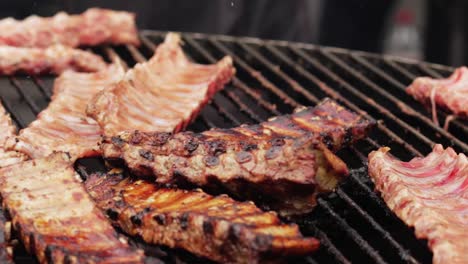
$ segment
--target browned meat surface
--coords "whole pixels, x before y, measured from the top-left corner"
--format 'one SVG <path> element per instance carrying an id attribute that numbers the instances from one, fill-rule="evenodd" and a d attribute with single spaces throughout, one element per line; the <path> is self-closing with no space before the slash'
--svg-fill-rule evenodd
<path id="1" fill-rule="evenodd" d="M 277 260 L 282 256 L 304 255 L 316 250 L 319 242 L 315 239 L 303 237 L 295 224 L 282 224 L 274 212 L 263 212 L 250 202 L 237 202 L 224 195 L 218 196 L 211 196 L 199 190 L 184 190 L 158 187 L 154 184 L 140 180 L 133 181 L 118 174 L 96 175 L 89 176 L 85 184 L 88 191 L 99 207 L 106 211 L 110 219 L 127 233 L 134 236 L 140 236 L 148 243 L 164 245 L 174 248 L 181 248 L 203 257 L 223 263 L 259 263 L 268 260 Z"/>
<path id="2" fill-rule="evenodd" d="M 96 8 L 92 8 L 79 15 L 71 15 L 61 12 L 52 17 L 39 17 L 34 15 L 20 21 L 12 18 L 8 18 L 0 20 L 0 45 L 23 47 L 48 47 L 58 43 L 66 46 L 75 47 L 82 45 L 117 44 L 129 44 L 138 45 L 139 41 L 138 34 L 135 23 L 135 15 L 127 12 L 117 11 Z"/>
<path id="3" fill-rule="evenodd" d="M 444 149 L 441 145 L 436 145 L 431 153 L 421 158 L 415 158 L 408 162 L 402 162 L 388 153 L 389 147 L 382 148 L 369 154 L 369 174 L 375 183 L 377 190 L 381 192 L 383 198 L 391 209 L 407 224 L 415 229 L 416 237 L 428 240 L 428 244 L 434 253 L 433 262 L 437 264 L 450 263 L 468 263 L 468 158 L 462 153 L 458 154 L 451 148 Z"/>
<path id="4" fill-rule="evenodd" d="M 269 130 L 277 135 L 295 137 L 314 137 L 326 144 L 329 149 L 335 151 L 341 148 L 367 136 L 367 132 L 375 125 L 375 121 L 366 118 L 347 109 L 330 99 L 326 98 L 315 107 L 301 108 L 295 110 L 295 113 L 271 118 L 267 121 L 262 123 L 258 126 L 250 126 L 238 128 L 235 130 L 242 130 L 243 134 L 255 136 L 260 133 L 260 136 L 265 130 Z"/>
<path id="5" fill-rule="evenodd" d="M 89 105 L 88 114 L 96 120 L 103 129 L 103 134 L 111 136 L 123 131 L 130 130 L 171 132 L 183 130 L 191 122 L 201 109 L 213 96 L 216 92 L 222 89 L 235 73 L 231 57 L 225 57 L 215 64 L 203 65 L 191 62 L 186 56 L 180 45 L 180 35 L 173 33 L 169 33 L 164 42 L 157 49 L 154 56 L 147 62 L 138 64 L 126 73 L 124 80 L 100 93 Z"/>
<path id="6" fill-rule="evenodd" d="M 338 182 L 348 173 L 346 165 L 325 147 L 323 143 L 336 150 L 346 144 L 365 136 L 369 128 L 375 123 L 347 110 L 331 100 L 327 99 L 314 108 L 301 109 L 291 115 L 280 116 L 258 125 L 246 126 L 230 129 L 216 129 L 197 134 L 186 132 L 176 134 L 160 133 L 126 132 L 114 137 L 105 137 L 102 146 L 104 157 L 108 159 L 123 159 L 131 170 L 140 175 L 151 175 L 160 183 L 190 183 L 211 190 L 225 191 L 238 198 L 254 200 L 264 208 L 277 210 L 283 215 L 288 215 L 309 212 L 315 205 L 316 194 L 333 190 Z"/>
<path id="7" fill-rule="evenodd" d="M 89 52 L 60 45 L 55 45 L 48 48 L 28 48 L 5 46 L 0 46 L 0 74 L 11 75 L 20 72 L 30 74 L 52 73 L 59 74 L 66 70 L 71 70 L 83 72 L 94 72 L 105 69 L 106 65 L 103 59 L 99 56 Z"/>
<path id="8" fill-rule="evenodd" d="M 24 162 L 0 169 L 0 192 L 3 205 L 10 213 L 14 228 L 25 245 L 27 250 L 35 254 L 41 263 L 142 263 L 143 255 L 141 251 L 135 250 L 128 245 L 127 241 L 118 235 L 106 218 L 94 204 L 81 183 L 77 180 L 77 176 L 67 155 L 63 153 L 57 152 L 46 158 Z"/>
<path id="9" fill-rule="evenodd" d="M 263 130 L 256 126 L 231 129 L 215 129 L 198 134 L 183 132 L 173 135 L 166 133 L 125 132 L 115 137 L 105 137 L 102 146 L 104 157 L 108 159 L 123 159 L 129 168 L 138 175 L 153 175 L 157 183 L 183 183 L 188 182 L 212 190 L 225 191 L 239 198 L 255 200 L 261 207 L 278 210 L 284 215 L 309 212 L 315 205 L 316 194 L 333 190 L 337 184 L 348 172 L 346 164 L 325 147 L 313 134 L 297 137 L 291 137 L 279 135 L 267 129 Z"/>
<path id="10" fill-rule="evenodd" d="M 69 153 L 73 160 L 84 157 L 98 155 L 100 152 L 98 145 L 102 131 L 97 122 L 85 114 L 87 104 L 93 96 L 107 87 L 115 83 L 123 77 L 124 71 L 122 67 L 116 63 L 101 71 L 94 73 L 79 73 L 71 71 L 64 72 L 55 80 L 52 99 L 47 108 L 40 113 L 35 121 L 31 123 L 28 127 L 20 131 L 19 135 L 8 142 L 7 149 L 15 150 L 26 154 L 33 158 L 38 158 L 47 156 L 55 151 L 63 151 Z"/>

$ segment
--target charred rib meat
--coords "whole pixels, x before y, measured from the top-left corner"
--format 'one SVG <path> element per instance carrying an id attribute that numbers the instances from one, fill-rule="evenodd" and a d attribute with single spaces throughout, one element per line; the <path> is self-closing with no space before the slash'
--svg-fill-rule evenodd
<path id="1" fill-rule="evenodd" d="M 81 183 L 77 180 L 77 176 L 67 155 L 62 153 L 55 153 L 48 157 L 24 162 L 0 169 L 0 192 L 4 206 L 9 212 L 12 218 L 13 226 L 25 245 L 27 250 L 35 254 L 41 263 L 142 263 L 143 255 L 141 251 L 132 249 L 123 238 L 116 233 L 106 218 L 94 204 Z"/>
<path id="2" fill-rule="evenodd" d="M 148 243 L 164 245 L 174 248 L 182 248 L 198 255 L 223 263 L 258 263 L 269 259 L 274 260 L 280 256 L 303 255 L 314 251 L 318 246 L 318 241 L 313 238 L 304 238 L 300 233 L 297 226 L 293 224 L 282 224 L 275 213 L 262 211 L 250 202 L 237 202 L 224 195 L 213 197 L 199 190 L 191 191 L 158 187 L 154 184 L 139 180 L 134 182 L 120 174 L 96 175 L 89 176 L 85 184 L 88 191 L 99 207 L 104 210 L 112 221 L 130 235 L 139 236 Z"/>
<path id="3" fill-rule="evenodd" d="M 110 85 L 118 81 L 124 75 L 124 71 L 120 65 L 115 64 L 102 71 L 94 73 L 79 73 L 68 71 L 59 76 L 55 81 L 52 100 L 47 108 L 40 113 L 37 119 L 26 128 L 20 131 L 19 136 L 11 140 L 7 144 L 7 148 L 15 150 L 26 154 L 32 158 L 37 158 L 44 157 L 55 151 L 62 151 L 67 152 L 71 155 L 73 160 L 87 156 L 92 156 L 100 153 L 98 145 L 101 135 L 101 129 L 97 123 L 85 113 L 87 104 L 93 96 Z"/>
<path id="4" fill-rule="evenodd" d="M 434 254 L 433 263 L 468 263 L 468 223 L 467 219 L 468 201 L 468 158 L 463 154 L 457 154 L 452 148 L 443 149 L 442 145 L 436 145 L 431 153 L 423 158 L 415 158 L 408 162 L 402 162 L 388 153 L 389 148 L 382 148 L 369 154 L 369 174 L 376 185 L 376 189 L 382 193 L 383 198 L 391 209 L 408 225 L 415 228 L 416 236 L 420 238 L 428 239 L 428 243 Z"/>
<path id="5" fill-rule="evenodd" d="M 55 45 L 45 49 L 37 48 L 28 48 L 5 46 L 0 46 L 0 74 L 10 75 L 17 72 L 21 72 L 30 74 L 51 73 L 59 74 L 66 70 L 72 70 L 86 72 L 94 72 L 105 69 L 106 64 L 101 57 L 90 52 L 89 52 L 60 45 Z"/>
<path id="6" fill-rule="evenodd" d="M 314 124 L 322 124 L 321 118 L 328 120 L 327 115 L 313 117 L 308 114 L 323 108 L 321 104 L 318 109 L 305 109 L 291 116 L 281 117 L 259 125 L 238 127 L 233 129 L 214 129 L 198 134 L 183 132 L 174 135 L 160 132 L 125 132 L 115 137 L 105 137 L 102 146 L 104 157 L 108 159 L 123 159 L 129 168 L 136 174 L 154 176 L 158 183 L 182 183 L 187 182 L 209 189 L 221 189 L 239 198 L 252 199 L 265 208 L 278 210 L 284 215 L 309 212 L 315 206 L 315 196 L 319 193 L 333 190 L 338 182 L 348 173 L 347 167 L 341 160 L 325 147 L 321 140 L 328 136 L 331 146 L 337 146 L 345 141 L 345 129 L 336 121 L 325 126 L 321 134 L 315 133 L 319 129 Z M 347 128 L 352 131 L 365 131 L 367 127 L 357 129 Z M 298 123 L 296 131 L 292 125 L 281 126 L 283 124 L 293 124 Z M 297 117 L 303 117 L 304 123 L 299 122 Z M 330 105 L 329 100 L 324 105 Z M 297 118 L 291 122 L 292 117 Z M 307 132 L 308 127 L 313 128 Z"/>
<path id="7" fill-rule="evenodd" d="M 327 98 L 314 107 L 296 109 L 294 114 L 275 117 L 271 118 L 266 122 L 261 123 L 260 126 L 244 126 L 236 129 L 247 135 L 255 136 L 259 134 L 272 132 L 278 135 L 296 138 L 301 137 L 314 137 L 321 141 L 330 149 L 334 151 L 338 150 L 356 141 L 365 137 L 367 133 L 375 124 L 374 120 L 368 119 L 345 108 L 329 98 Z"/>
<path id="8" fill-rule="evenodd" d="M 139 40 L 135 22 L 135 15 L 127 12 L 117 11 L 96 8 L 92 8 L 79 15 L 71 15 L 61 12 L 52 17 L 45 17 L 31 16 L 21 21 L 10 18 L 0 20 L 0 45 L 8 46 L 27 47 L 39 47 L 43 48 L 51 46 L 55 44 L 61 44 L 66 46 L 75 47 L 82 45 L 86 45 L 90 46 L 108 43 L 111 44 L 128 44 L 139 45 Z"/>
<path id="9" fill-rule="evenodd" d="M 208 65 L 197 64 L 188 60 L 180 46 L 180 35 L 173 33 L 169 33 L 164 42 L 157 49 L 154 56 L 147 62 L 138 64 L 126 73 L 124 80 L 100 93 L 89 105 L 88 114 L 96 120 L 103 129 L 103 134 L 111 136 L 126 130 L 156 131 L 165 132 L 179 131 L 187 126 L 212 96 L 230 80 L 235 71 L 230 57 L 225 57 L 216 64 Z"/>

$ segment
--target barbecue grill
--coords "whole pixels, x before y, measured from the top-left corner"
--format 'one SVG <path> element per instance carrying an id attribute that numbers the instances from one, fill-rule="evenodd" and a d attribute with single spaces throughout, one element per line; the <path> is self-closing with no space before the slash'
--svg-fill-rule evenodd
<path id="1" fill-rule="evenodd" d="M 183 34 L 184 50 L 195 61 L 201 63 L 213 63 L 225 55 L 233 56 L 237 70 L 237 75 L 224 91 L 219 92 L 188 130 L 203 131 L 213 127 L 229 128 L 245 123 L 258 123 L 271 116 L 290 113 L 297 107 L 314 105 L 325 97 L 331 97 L 348 108 L 379 121 L 377 127 L 370 133 L 369 137 L 338 153 L 353 171 L 334 193 L 318 198 L 318 206 L 311 214 L 295 220 L 300 226 L 304 234 L 320 238 L 321 246 L 320 251 L 300 261 L 307 263 L 431 263 L 432 255 L 425 242 L 415 238 L 413 230 L 409 228 L 392 213 L 378 195 L 373 191 L 374 187 L 367 174 L 367 154 L 372 150 L 384 145 L 392 148 L 392 153 L 403 160 L 430 152 L 433 144 L 438 143 L 452 147 L 459 152 L 468 152 L 468 122 L 456 119 L 451 122 L 447 131 L 434 124 L 431 119 L 430 112 L 404 92 L 405 87 L 417 76 L 445 77 L 454 70 L 450 67 L 361 52 L 296 43 L 200 34 Z M 2 102 L 19 128 L 27 126 L 41 110 L 45 108 L 50 100 L 54 77 L 15 76 L 0 78 L 0 94 Z M 142 46 L 138 48 L 131 46 L 105 47 L 92 48 L 93 52 L 101 55 L 109 61 L 118 56 L 130 67 L 150 57 L 154 49 L 163 39 L 166 32 L 141 31 Z M 191 262 L 198 261 L 195 257 L 176 251 L 158 249 L 167 255 L 163 260 L 174 261 L 179 254 Z M 17 262 L 26 262 L 33 259 L 20 249 L 15 254 Z M 438 116 L 442 124 L 448 114 L 439 109 Z M 95 169 L 96 165 L 89 166 L 89 162 L 77 161 L 87 165 L 90 170 Z"/>

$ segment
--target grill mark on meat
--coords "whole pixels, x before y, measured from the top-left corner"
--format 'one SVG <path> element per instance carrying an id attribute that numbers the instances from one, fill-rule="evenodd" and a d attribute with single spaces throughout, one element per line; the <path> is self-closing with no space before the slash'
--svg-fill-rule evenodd
<path id="1" fill-rule="evenodd" d="M 99 263 L 143 263 L 143 255 L 142 251 L 131 248 L 125 239 L 117 234 L 105 217 L 94 204 L 83 186 L 78 180 L 70 159 L 66 154 L 58 152 L 48 157 L 24 162 L 0 169 L 0 192 L 3 205 L 9 211 L 16 230 L 28 251 L 36 255 L 40 263 L 76 263 L 80 262 Z"/>
<path id="2" fill-rule="evenodd" d="M 99 56 L 89 52 L 60 45 L 55 45 L 45 49 L 37 48 L 26 48 L 6 46 L 0 46 L 0 74 L 11 75 L 20 72 L 35 75 L 43 73 L 50 73 L 59 74 L 67 70 L 70 70 L 86 72 L 94 72 L 106 69 L 106 64 L 103 59 Z"/>
<path id="3" fill-rule="evenodd" d="M 246 199 L 257 199 L 264 196 L 266 204 L 272 200 L 279 204 L 274 209 L 286 212 L 290 211 L 308 211 L 312 209 L 315 192 L 332 190 L 339 179 L 347 175 L 347 167 L 342 161 L 327 150 L 320 147 L 320 143 L 313 140 L 301 139 L 282 138 L 280 142 L 285 141 L 283 146 L 271 146 L 270 137 L 252 139 L 245 136 L 233 141 L 227 141 L 225 153 L 212 156 L 212 144 L 200 144 L 196 151 L 190 156 L 186 156 L 182 151 L 187 142 L 193 137 L 193 133 L 179 133 L 172 136 L 168 141 L 166 145 L 156 148 L 143 143 L 150 140 L 155 133 L 147 133 L 139 132 L 140 141 L 138 145 L 126 144 L 122 147 L 114 145 L 111 140 L 102 143 L 104 156 L 114 158 L 123 158 L 129 168 L 140 175 L 155 176 L 156 181 L 160 183 L 178 183 L 182 179 L 190 183 L 210 189 L 213 182 L 216 187 L 221 186 L 229 192 Z M 254 141 L 258 148 L 249 152 L 244 151 L 236 145 L 238 141 Z M 214 137 L 223 137 L 223 132 L 214 130 L 205 133 L 204 137 L 210 140 Z M 153 161 L 140 158 L 141 150 L 152 152 Z M 334 186 L 323 186 L 314 189 L 314 185 L 321 185 L 322 177 L 332 182 Z M 305 208 L 281 208 L 293 202 L 303 204 Z M 132 134 L 127 132 L 119 136 L 125 141 L 132 138 Z M 286 195 L 286 199 L 278 199 L 282 194 Z M 297 190 L 308 190 L 302 193 Z"/>
<path id="4" fill-rule="evenodd" d="M 431 102 L 431 93 L 432 93 L 434 101 L 437 106 L 447 109 L 456 115 L 463 117 L 468 118 L 468 68 L 463 66 L 455 70 L 452 75 L 447 78 L 440 79 L 436 79 L 428 77 L 418 77 L 413 82 L 406 90 L 406 92 L 422 103 L 426 105 L 430 106 Z M 438 122 L 435 111 L 433 111 L 434 119 Z M 431 106 L 435 109 L 435 105 Z"/>
<path id="5" fill-rule="evenodd" d="M 165 144 L 155 146 L 150 143 L 160 136 L 158 132 L 121 132 L 118 144 L 113 143 L 112 138 L 105 137 L 101 145 L 104 157 L 111 159 L 123 159 L 128 167 L 137 175 L 154 177 L 157 183 L 166 183 L 177 184 L 184 181 L 201 187 L 208 191 L 221 190 L 241 199 L 252 199 L 265 208 L 271 208 L 278 211 L 283 215 L 302 214 L 312 210 L 315 204 L 315 197 L 318 193 L 331 191 L 348 172 L 346 165 L 324 146 L 324 142 L 336 149 L 363 137 L 373 124 L 374 120 L 366 120 L 362 117 L 343 108 L 331 100 L 327 99 L 314 108 L 305 108 L 290 115 L 281 116 L 260 124 L 249 126 L 244 125 L 231 129 L 214 129 L 201 133 L 184 132 L 171 135 L 165 140 Z M 284 130 L 282 123 L 301 123 L 299 131 Z M 142 158 L 137 154 L 143 151 L 152 153 L 152 161 Z M 136 136 L 138 143 L 134 145 Z M 196 142 L 196 148 L 191 146 Z M 305 128 L 312 128 L 309 132 Z"/>
<path id="6" fill-rule="evenodd" d="M 272 260 L 276 260 L 280 257 L 306 255 L 317 249 L 319 243 L 316 239 L 302 237 L 296 225 L 282 224 L 275 213 L 261 211 L 253 203 L 235 201 L 225 195 L 214 197 L 199 190 L 185 190 L 163 188 L 151 183 L 140 180 L 134 181 L 121 175 L 94 174 L 87 175 L 85 185 L 89 193 L 101 209 L 105 211 L 110 209 L 117 211 L 118 217 L 112 221 L 125 232 L 133 236 L 139 236 L 147 243 L 164 245 L 174 248 L 181 248 L 200 256 L 223 263 L 257 263 Z M 115 206 L 114 200 L 124 201 L 124 205 Z M 262 230 L 269 229 L 268 234 Z"/>
<path id="7" fill-rule="evenodd" d="M 98 145 L 101 134 L 101 130 L 98 124 L 93 120 L 86 116 L 86 104 L 99 92 L 111 84 L 116 82 L 123 76 L 124 72 L 120 65 L 115 64 L 110 66 L 105 70 L 95 73 L 79 73 L 68 71 L 64 73 L 54 81 L 54 93 L 51 102 L 46 109 L 39 114 L 37 119 L 26 128 L 20 131 L 19 135 L 7 142 L 7 149 L 24 153 L 32 158 L 38 158 L 45 157 L 51 154 L 55 151 L 64 151 L 71 155 L 73 160 L 83 157 L 94 156 L 100 153 Z"/>
<path id="8" fill-rule="evenodd" d="M 45 17 L 31 16 L 21 21 L 10 18 L 0 20 L 0 45 L 6 46 L 27 47 L 36 47 L 45 48 L 57 44 L 73 47 L 82 46 L 93 46 L 103 44 L 122 44 L 139 45 L 139 41 L 137 29 L 135 23 L 135 16 L 133 13 L 96 8 L 92 8 L 79 15 L 71 15 L 61 12 L 52 17 Z"/>
<path id="9" fill-rule="evenodd" d="M 326 98 L 314 108 L 300 108 L 292 114 L 272 118 L 256 127 L 256 130 L 268 129 L 279 135 L 292 137 L 311 136 L 315 137 L 322 141 L 328 148 L 334 151 L 338 150 L 344 146 L 348 145 L 366 136 L 368 131 L 377 123 L 374 120 L 368 119 L 349 110 L 343 107 L 331 99 Z"/>
<path id="10" fill-rule="evenodd" d="M 408 162 L 402 162 L 388 153 L 389 147 L 382 148 L 369 154 L 369 174 L 375 183 L 376 187 L 391 210 L 409 226 L 414 227 L 417 238 L 428 239 L 428 244 L 433 252 L 433 263 L 468 263 L 468 239 L 466 213 L 468 206 L 467 196 L 468 192 L 468 159 L 463 153 L 458 154 L 451 148 L 444 149 L 441 145 L 436 145 L 431 153 L 422 158 L 415 158 Z"/>
<path id="11" fill-rule="evenodd" d="M 181 38 L 179 34 L 169 33 L 162 44 L 158 47 L 153 57 L 147 62 L 139 63 L 132 69 L 127 72 L 123 80 L 96 96 L 89 104 L 88 115 L 96 120 L 103 129 L 103 135 L 112 136 L 129 129 L 143 131 L 176 132 L 181 131 L 193 120 L 200 109 L 231 79 L 235 72 L 231 57 L 225 57 L 215 64 L 208 65 L 196 64 L 188 59 L 180 46 Z M 156 145 L 165 145 L 164 138 L 170 134 L 163 134 L 153 140 Z"/>

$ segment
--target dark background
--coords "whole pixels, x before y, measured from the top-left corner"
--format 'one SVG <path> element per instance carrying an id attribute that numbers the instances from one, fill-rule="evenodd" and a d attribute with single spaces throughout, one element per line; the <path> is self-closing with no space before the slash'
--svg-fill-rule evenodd
<path id="1" fill-rule="evenodd" d="M 398 1 L 394 0 L 246 0 L 88 0 L 81 1 L 71 0 L 27 0 L 5 1 L 1 0 L 0 5 L 0 17 L 12 16 L 16 18 L 23 18 L 32 14 L 50 16 L 59 11 L 78 13 L 90 7 L 95 6 L 126 10 L 136 12 L 139 28 L 165 30 L 212 33 L 306 42 L 381 53 L 383 50 L 384 34 L 389 15 Z M 468 7 L 468 1 L 458 0 L 427 0 L 423 18 L 425 26 L 422 51 L 423 59 L 433 62 L 451 65 L 467 64 L 468 57 L 465 51 L 466 35 L 464 28 L 466 21 L 464 14 Z"/>

